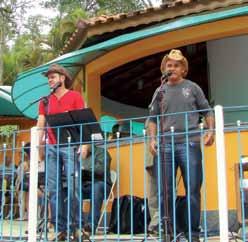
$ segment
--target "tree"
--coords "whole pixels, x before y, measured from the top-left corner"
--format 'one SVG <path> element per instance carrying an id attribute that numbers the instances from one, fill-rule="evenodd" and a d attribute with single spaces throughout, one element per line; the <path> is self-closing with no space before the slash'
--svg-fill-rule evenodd
<path id="1" fill-rule="evenodd" d="M 72 13 L 76 9 L 80 9 L 84 11 L 85 12 L 89 12 L 93 9 L 96 4 L 97 0 L 44 0 L 42 3 L 42 5 L 46 8 L 52 8 L 56 10 L 57 10 L 59 18 L 60 19 L 61 19 L 67 15 Z"/>
<path id="2" fill-rule="evenodd" d="M 76 9 L 62 19 L 61 20 L 57 17 L 52 20 L 48 20 L 41 16 L 30 16 L 27 20 L 25 24 L 23 24 L 23 29 L 22 33 L 18 35 L 15 39 L 14 44 L 10 47 L 6 46 L 3 56 L 4 68 L 3 78 L 3 82 L 6 86 L 6 84 L 11 85 L 16 78 L 17 74 L 31 68 L 41 65 L 58 56 L 59 53 L 64 45 L 65 41 L 69 38 L 75 29 L 76 24 L 79 19 L 86 18 L 86 13 L 81 9 Z M 49 24 L 52 28 L 48 34 L 43 34 L 42 28 L 43 28 Z"/>
<path id="3" fill-rule="evenodd" d="M 9 145 L 12 143 L 13 137 L 13 133 L 18 130 L 18 126 L 16 125 L 3 125 L 5 126 L 0 126 L 0 140 L 1 144 L 2 144 L 6 143 L 4 144 Z"/>
<path id="4" fill-rule="evenodd" d="M 30 9 L 29 5 L 32 0 L 0 0 L 0 86 L 2 83 L 11 85 L 16 78 L 17 74 L 28 69 L 38 66 L 58 56 L 65 43 L 74 31 L 77 22 L 81 19 L 87 19 L 94 16 L 98 16 L 102 14 L 116 14 L 122 12 L 129 12 L 152 6 L 151 0 L 64 0 L 43 0 L 42 5 L 48 8 L 54 9 L 54 14 L 50 20 L 41 16 L 31 16 L 27 19 L 23 18 L 26 9 Z M 42 34 L 44 26 L 49 26 L 51 29 L 48 34 Z M 6 44 L 11 40 L 11 44 Z"/>
<path id="5" fill-rule="evenodd" d="M 108 15 L 112 14 L 116 14 L 125 12 L 129 12 L 140 9 L 146 6 L 143 1 L 135 0 L 124 0 L 126 1 L 118 0 L 111 0 L 107 1 L 103 0 L 97 0 L 98 4 L 97 15 L 98 15 L 103 13 Z"/>
<path id="6" fill-rule="evenodd" d="M 43 17 L 38 15 L 39 16 L 30 16 L 27 21 L 27 23 L 23 26 L 25 30 L 15 38 L 14 44 L 10 47 L 6 47 L 3 56 L 4 67 L 3 78 L 3 83 L 6 84 L 11 85 L 15 79 L 17 74 L 23 71 L 37 66 L 42 64 L 55 57 L 46 36 L 41 34 L 41 28 L 45 25 L 47 20 Z"/>
<path id="7" fill-rule="evenodd" d="M 133 11 L 147 7 L 152 7 L 153 5 L 151 0 L 45 0 L 47 1 L 43 1 L 43 5 L 47 8 L 54 8 L 59 12 L 59 16 L 62 18 L 64 13 L 70 13 L 75 9 L 79 8 L 83 10 L 88 13 L 88 16 L 96 16 L 104 13 L 107 14 L 115 14 L 123 12 L 128 12 Z"/>
<path id="8" fill-rule="evenodd" d="M 21 33 L 16 36 L 11 46 L 4 45 L 4 53 L 2 54 L 3 66 L 3 74 L 2 83 L 6 85 L 6 84 L 11 85 L 16 78 L 17 74 L 26 70 L 40 65 L 58 56 L 59 53 L 64 45 L 65 41 L 69 38 L 75 29 L 76 24 L 78 20 L 87 17 L 85 12 L 81 9 L 76 9 L 61 19 L 55 16 L 51 21 L 39 15 L 35 16 L 30 16 L 22 26 L 23 28 Z M 44 26 L 48 26 L 48 25 L 52 28 L 48 34 L 42 34 Z"/>
<path id="9" fill-rule="evenodd" d="M 84 19 L 88 18 L 87 14 L 84 10 L 80 8 L 77 8 L 62 18 L 58 17 L 54 19 L 52 28 L 50 32 L 48 37 L 48 41 L 55 55 L 59 54 L 66 41 L 70 38 L 76 27 L 76 23 L 81 19 L 83 18 Z"/>
<path id="10" fill-rule="evenodd" d="M 3 81 L 2 82 L 3 76 L 3 57 L 4 51 L 6 48 L 6 44 L 10 39 L 11 38 L 18 33 L 18 28 L 20 28 L 20 26 L 18 26 L 18 22 L 21 22 L 22 17 L 25 10 L 25 7 L 30 6 L 32 1 L 30 0 L 0 0 L 0 85 L 2 85 Z"/>

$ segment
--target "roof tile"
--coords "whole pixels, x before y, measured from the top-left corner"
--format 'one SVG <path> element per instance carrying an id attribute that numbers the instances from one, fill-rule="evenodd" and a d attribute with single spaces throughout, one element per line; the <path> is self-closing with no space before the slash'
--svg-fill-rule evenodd
<path id="1" fill-rule="evenodd" d="M 114 15 L 106 16 L 108 15 L 103 15 L 86 20 L 80 20 L 77 24 L 76 29 L 67 43 L 63 48 L 61 53 L 65 53 L 75 49 L 80 48 L 86 39 L 95 35 L 100 35 L 109 32 L 113 32 L 117 30 L 121 30 L 125 29 L 129 27 L 136 27 L 140 25 L 150 24 L 175 18 L 181 16 L 183 16 L 208 10 L 209 11 L 222 7 L 227 7 L 233 5 L 238 5 L 243 3 L 248 2 L 248 0 L 242 0 L 238 1 L 232 0 L 224 0 L 220 1 L 214 0 L 169 0 L 157 7 L 152 7 L 127 13 L 121 13 Z M 94 29 L 94 32 L 89 30 Z M 132 18 L 136 19 L 134 22 Z M 103 28 L 100 28 L 102 24 Z M 118 22 L 118 25 L 115 24 Z"/>

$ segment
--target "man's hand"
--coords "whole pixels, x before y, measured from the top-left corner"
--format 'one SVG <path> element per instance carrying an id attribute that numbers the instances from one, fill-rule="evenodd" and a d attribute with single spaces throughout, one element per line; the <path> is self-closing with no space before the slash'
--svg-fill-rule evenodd
<path id="1" fill-rule="evenodd" d="M 157 143 L 155 139 L 153 137 L 150 141 L 150 148 L 149 146 L 150 150 L 150 151 L 152 155 L 156 155 L 157 151 Z"/>
<path id="2" fill-rule="evenodd" d="M 148 167 L 147 169 L 146 167 L 146 170 L 150 177 L 153 175 L 153 171 L 152 167 Z"/>
<path id="3" fill-rule="evenodd" d="M 214 142 L 214 135 L 213 131 L 209 131 L 211 130 L 207 131 L 207 132 L 204 136 L 204 145 L 209 146 L 211 146 Z"/>
<path id="4" fill-rule="evenodd" d="M 77 152 L 79 154 L 81 154 L 81 158 L 84 159 L 86 159 L 88 156 L 90 152 L 90 145 L 85 144 L 80 146 L 79 147 L 79 148 Z"/>
<path id="5" fill-rule="evenodd" d="M 24 172 L 28 172 L 29 170 L 29 166 L 28 162 L 24 161 L 23 164 L 23 170 Z"/>

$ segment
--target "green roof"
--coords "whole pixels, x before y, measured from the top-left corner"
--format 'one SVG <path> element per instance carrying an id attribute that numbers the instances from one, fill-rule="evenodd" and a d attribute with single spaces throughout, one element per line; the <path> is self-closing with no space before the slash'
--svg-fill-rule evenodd
<path id="1" fill-rule="evenodd" d="M 22 116 L 22 113 L 17 109 L 15 105 L 12 101 L 11 92 L 11 86 L 0 86 L 0 116 Z"/>
<path id="2" fill-rule="evenodd" d="M 248 6 L 243 6 L 226 10 L 222 10 L 215 12 L 183 17 L 167 22 L 158 24 L 160 25 L 151 26 L 142 30 L 136 31 L 132 33 L 122 35 L 95 45 L 63 55 L 55 59 L 50 62 L 26 72 L 21 73 L 17 78 L 12 89 L 12 97 L 15 104 L 22 114 L 30 118 L 37 118 L 38 110 L 38 103 L 33 103 L 38 99 L 49 94 L 49 88 L 47 78 L 42 75 L 42 72 L 46 71 L 51 63 L 58 63 L 68 68 L 68 69 L 74 77 L 82 66 L 112 50 L 129 43 L 179 29 L 206 23 L 239 16 L 248 15 Z"/>

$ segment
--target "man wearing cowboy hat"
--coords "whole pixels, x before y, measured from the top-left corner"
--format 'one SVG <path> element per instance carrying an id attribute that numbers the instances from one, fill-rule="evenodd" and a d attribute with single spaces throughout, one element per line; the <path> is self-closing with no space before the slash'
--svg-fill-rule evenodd
<path id="1" fill-rule="evenodd" d="M 48 190 L 50 199 L 51 211 L 51 219 L 57 233 L 55 240 L 61 241 L 66 239 L 67 233 L 67 213 L 70 213 L 70 223 L 73 221 L 76 228 L 79 228 L 79 217 L 80 212 L 79 207 L 79 189 L 77 186 L 79 183 L 79 176 L 75 175 L 80 171 L 79 162 L 74 163 L 76 155 L 74 151 L 75 146 L 57 146 L 56 136 L 52 128 L 47 129 L 48 146 L 47 163 L 46 168 L 48 180 Z M 57 64 L 52 64 L 47 71 L 42 74 L 48 78 L 48 83 L 53 92 L 46 101 L 42 100 L 39 105 L 39 115 L 37 125 L 39 129 L 39 143 L 42 148 L 45 132 L 46 123 L 45 116 L 47 115 L 56 114 L 78 109 L 81 109 L 85 107 L 84 101 L 79 92 L 71 90 L 71 88 L 73 81 L 67 70 L 63 67 Z M 67 186 L 69 190 L 69 197 L 65 199 L 65 195 L 62 190 L 62 183 L 61 179 L 62 175 L 62 167 L 63 169 L 63 173 L 67 178 Z M 65 203 L 66 199 L 72 205 L 75 212 L 73 215 L 71 211 L 66 212 Z M 87 152 L 87 150 L 83 148 L 81 149 L 83 158 Z M 40 156 L 43 156 L 44 148 L 40 150 Z M 73 189 L 73 183 L 74 185 L 73 177 L 75 180 L 75 189 Z"/>
<path id="2" fill-rule="evenodd" d="M 161 63 L 161 72 L 167 74 L 167 82 L 163 83 L 163 87 L 158 94 L 155 99 L 150 110 L 150 115 L 162 115 L 157 123 L 157 118 L 150 118 L 149 126 L 150 142 L 150 152 L 160 158 L 154 166 L 160 165 L 162 181 L 161 180 L 162 199 L 163 203 L 161 209 L 169 219 L 169 233 L 172 235 L 178 232 L 183 232 L 188 238 L 191 237 L 191 241 L 195 242 L 199 242 L 200 222 L 200 192 L 202 181 L 202 158 L 200 141 L 199 122 L 199 110 L 205 110 L 207 111 L 201 112 L 205 119 L 208 129 L 203 140 L 205 145 L 211 145 L 214 141 L 213 133 L 214 125 L 213 113 L 209 110 L 210 106 L 201 89 L 196 83 L 186 79 L 188 71 L 188 62 L 180 50 L 174 49 L 164 57 Z M 191 221 L 190 228 L 186 225 L 184 231 L 178 231 L 173 224 L 173 209 L 175 209 L 175 201 L 173 201 L 173 194 L 176 194 L 175 179 L 173 179 L 173 168 L 176 175 L 177 167 L 180 167 L 184 183 L 186 194 L 190 202 L 190 217 Z M 158 129 L 157 125 L 159 125 L 160 133 L 156 133 Z M 159 135 L 159 143 L 157 143 L 157 134 Z M 160 152 L 160 156 L 157 155 L 158 147 Z"/>

